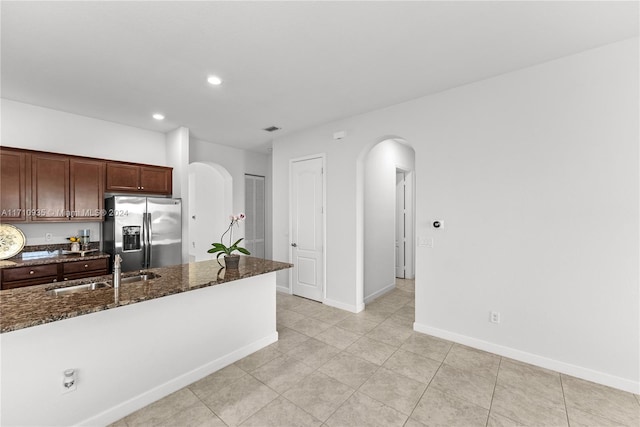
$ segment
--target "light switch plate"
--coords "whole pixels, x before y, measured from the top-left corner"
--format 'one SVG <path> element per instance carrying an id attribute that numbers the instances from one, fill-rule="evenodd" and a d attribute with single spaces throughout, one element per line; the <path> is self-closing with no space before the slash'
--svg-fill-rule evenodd
<path id="1" fill-rule="evenodd" d="M 421 247 L 427 247 L 432 248 L 433 246 L 433 238 L 431 237 L 419 237 L 418 240 L 418 246 Z"/>

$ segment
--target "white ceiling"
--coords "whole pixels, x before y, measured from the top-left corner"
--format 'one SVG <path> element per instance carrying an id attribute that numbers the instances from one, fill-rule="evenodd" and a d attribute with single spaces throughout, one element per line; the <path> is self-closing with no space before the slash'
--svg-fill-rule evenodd
<path id="1" fill-rule="evenodd" d="M 273 137 L 354 114 L 358 114 L 638 35 L 638 2 L 588 1 L 482 2 L 423 1 L 347 2 L 160 2 L 25 2 L 1 1 L 1 96 L 5 98 L 161 132 L 185 125 L 196 139 L 253 150 L 266 150 Z M 223 86 L 214 87 L 205 82 L 208 74 L 216 74 L 224 80 Z M 283 129 L 272 135 L 260 129 L 274 124 Z M 166 115 L 165 122 L 157 122 L 150 117 L 156 111 Z"/>

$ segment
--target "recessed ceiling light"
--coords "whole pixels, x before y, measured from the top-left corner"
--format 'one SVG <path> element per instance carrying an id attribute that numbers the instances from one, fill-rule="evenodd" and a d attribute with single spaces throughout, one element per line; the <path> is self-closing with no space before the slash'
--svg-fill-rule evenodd
<path id="1" fill-rule="evenodd" d="M 157 114 L 153 114 L 153 116 L 152 116 L 154 119 L 159 121 L 164 120 L 165 116 L 159 113 L 155 113 Z"/>
<path id="2" fill-rule="evenodd" d="M 213 85 L 219 85 L 223 82 L 222 81 L 219 77 L 212 75 L 210 76 L 209 76 L 207 80 L 208 82 L 209 83 Z"/>

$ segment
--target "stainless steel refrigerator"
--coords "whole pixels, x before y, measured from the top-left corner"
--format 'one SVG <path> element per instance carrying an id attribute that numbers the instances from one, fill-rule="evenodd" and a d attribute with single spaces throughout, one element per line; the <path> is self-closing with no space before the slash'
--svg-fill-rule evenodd
<path id="1" fill-rule="evenodd" d="M 122 258 L 122 271 L 133 271 L 142 269 L 181 264 L 182 260 L 182 242 L 181 199 L 128 196 L 114 196 L 106 199 L 105 204 L 106 214 L 103 228 L 104 250 L 111 255 L 112 261 L 115 254 L 120 254 Z"/>

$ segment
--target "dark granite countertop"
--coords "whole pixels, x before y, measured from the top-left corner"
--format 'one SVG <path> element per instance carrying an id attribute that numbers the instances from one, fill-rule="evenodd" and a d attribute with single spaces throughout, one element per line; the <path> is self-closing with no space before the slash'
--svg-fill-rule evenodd
<path id="1" fill-rule="evenodd" d="M 30 266 L 78 261 L 105 258 L 107 258 L 111 255 L 98 251 L 88 252 L 83 255 L 76 253 L 65 254 L 62 250 L 57 250 L 54 251 L 23 252 L 11 258 L 4 260 L 0 260 L 0 269 Z"/>
<path id="2" fill-rule="evenodd" d="M 251 257 L 241 256 L 238 270 L 225 270 L 214 260 L 143 270 L 160 276 L 151 280 L 121 284 L 118 292 L 110 287 L 55 296 L 48 294 L 47 290 L 101 281 L 111 281 L 111 275 L 69 281 L 62 284 L 58 283 L 39 285 L 0 291 L 0 333 L 8 332 L 91 313 L 106 310 L 205 287 L 290 268 L 291 264 Z M 138 272 L 122 274 L 126 277 L 139 274 Z"/>

